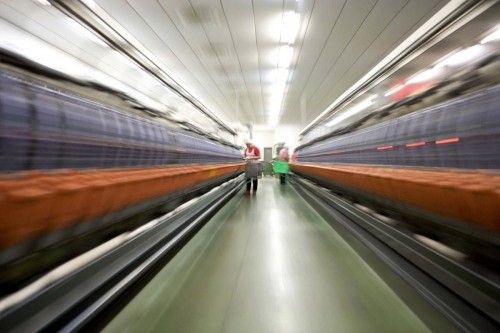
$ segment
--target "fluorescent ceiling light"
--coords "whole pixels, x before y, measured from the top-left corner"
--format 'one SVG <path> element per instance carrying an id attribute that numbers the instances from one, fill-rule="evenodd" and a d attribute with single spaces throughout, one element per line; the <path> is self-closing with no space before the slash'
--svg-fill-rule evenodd
<path id="1" fill-rule="evenodd" d="M 500 40 L 500 27 L 497 27 L 495 31 L 492 33 L 488 35 L 488 36 L 481 40 L 480 44 L 485 44 L 492 41 L 499 40 Z"/>
<path id="2" fill-rule="evenodd" d="M 287 68 L 278 68 L 273 70 L 272 70 L 268 76 L 269 81 L 273 83 L 285 83 L 288 81 L 289 71 Z"/>
<path id="3" fill-rule="evenodd" d="M 279 112 L 281 109 L 282 102 L 283 100 L 282 95 L 274 95 L 271 99 L 270 101 L 269 108 L 271 111 L 272 112 Z"/>
<path id="4" fill-rule="evenodd" d="M 270 109 L 270 111 L 269 116 L 271 117 L 275 117 L 279 115 L 281 110 L 280 109 L 279 107 L 277 108 L 274 107 Z"/>
<path id="5" fill-rule="evenodd" d="M 50 6 L 51 5 L 50 2 L 49 2 L 46 0 L 37 0 L 38 2 L 44 5 L 49 5 Z"/>
<path id="6" fill-rule="evenodd" d="M 290 44 L 294 43 L 298 32 L 300 20 L 300 14 L 293 11 L 289 11 L 283 15 L 283 20 L 281 28 L 281 42 Z"/>
<path id="7" fill-rule="evenodd" d="M 283 98 L 282 98 L 283 96 L 279 94 L 280 95 L 273 95 L 270 100 L 270 105 L 275 106 L 277 105 L 280 106 L 282 102 Z"/>
<path id="8" fill-rule="evenodd" d="M 287 45 L 284 45 L 280 47 L 278 54 L 278 67 L 283 68 L 288 68 L 290 65 L 292 59 L 293 53 L 293 48 Z"/>
<path id="9" fill-rule="evenodd" d="M 475 59 L 480 54 L 481 50 L 481 45 L 476 45 L 471 47 L 470 47 L 455 53 L 449 56 L 445 57 L 445 59 L 439 62 L 436 66 L 437 68 L 448 66 L 456 66 L 464 64 Z"/>
<path id="10" fill-rule="evenodd" d="M 104 47 L 108 47 L 108 45 L 101 40 L 92 33 L 85 27 L 71 18 L 67 18 L 68 22 L 75 31 L 84 36 L 90 40 Z"/>
<path id="11" fill-rule="evenodd" d="M 284 84 L 287 82 L 289 74 L 289 70 L 285 68 L 278 68 L 276 72 L 276 84 Z"/>
<path id="12" fill-rule="evenodd" d="M 272 94 L 276 96 L 276 95 L 280 95 L 282 96 L 284 92 L 286 85 L 283 83 L 279 84 L 276 84 L 272 86 Z"/>

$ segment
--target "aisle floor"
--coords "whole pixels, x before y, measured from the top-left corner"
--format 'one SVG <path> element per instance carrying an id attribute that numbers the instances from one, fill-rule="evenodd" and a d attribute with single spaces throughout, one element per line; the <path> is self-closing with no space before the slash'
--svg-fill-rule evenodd
<path id="1" fill-rule="evenodd" d="M 242 190 L 199 231 L 193 238 L 109 324 L 104 332 L 280 332 L 428 332 L 427 328 L 351 248 L 288 184 L 283 186 L 276 179 L 266 178 L 260 181 L 257 194 L 248 196 Z"/>

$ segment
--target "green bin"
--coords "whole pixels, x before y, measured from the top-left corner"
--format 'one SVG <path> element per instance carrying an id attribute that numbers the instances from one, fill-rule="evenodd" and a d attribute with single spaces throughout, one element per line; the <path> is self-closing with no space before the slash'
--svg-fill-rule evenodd
<path id="1" fill-rule="evenodd" d="M 288 162 L 286 162 L 274 161 L 274 172 L 277 173 L 288 173 Z"/>

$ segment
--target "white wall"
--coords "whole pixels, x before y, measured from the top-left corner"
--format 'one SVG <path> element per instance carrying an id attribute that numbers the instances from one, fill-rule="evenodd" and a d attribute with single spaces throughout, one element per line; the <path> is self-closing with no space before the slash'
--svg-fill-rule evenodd
<path id="1" fill-rule="evenodd" d="M 253 140 L 255 145 L 261 150 L 261 154 L 263 154 L 264 150 L 262 150 L 266 147 L 272 147 L 275 143 L 274 137 L 275 133 L 274 129 L 272 128 L 258 127 L 254 127 L 253 132 Z"/>
<path id="2" fill-rule="evenodd" d="M 299 145 L 298 138 L 301 130 L 301 126 L 297 125 L 281 125 L 276 128 L 274 138 L 275 143 L 278 142 L 284 142 L 289 148 L 290 153 Z"/>
<path id="3" fill-rule="evenodd" d="M 267 126 L 260 126 L 256 125 L 253 129 L 253 140 L 256 146 L 260 148 L 263 155 L 263 148 L 268 147 L 273 147 L 276 143 L 280 142 L 284 142 L 290 149 L 290 153 L 299 145 L 298 138 L 299 132 L 300 134 L 301 127 L 297 125 L 282 125 L 275 128 Z"/>

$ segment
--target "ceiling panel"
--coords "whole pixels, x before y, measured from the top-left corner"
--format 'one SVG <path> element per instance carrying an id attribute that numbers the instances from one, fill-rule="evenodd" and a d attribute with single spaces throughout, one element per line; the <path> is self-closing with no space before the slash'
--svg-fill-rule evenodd
<path id="1" fill-rule="evenodd" d="M 249 119 L 256 121 L 260 117 L 262 117 L 263 107 L 260 79 L 260 72 L 256 70 L 259 66 L 259 57 L 256 45 L 256 31 L 252 3 L 244 0 L 227 0 L 222 2 L 224 14 L 227 21 L 231 38 L 231 44 L 235 50 L 237 61 L 242 78 L 240 85 L 235 90 L 238 100 L 248 98 L 251 105 L 251 109 L 254 114 L 249 116 L 238 108 L 236 120 L 247 123 Z"/>
<path id="2" fill-rule="evenodd" d="M 343 84 L 349 86 L 353 84 L 353 79 L 359 78 L 366 71 L 371 68 L 357 61 L 364 55 L 370 60 L 376 62 L 379 58 L 380 54 L 373 45 L 404 5 L 401 1 L 389 0 L 387 1 L 380 1 L 376 3 L 371 7 L 358 28 L 351 37 L 348 42 L 335 59 L 331 67 L 319 84 L 319 88 L 311 95 L 311 106 L 314 108 L 321 108 L 324 97 L 331 88 Z M 352 9 L 357 11 L 357 8 Z M 345 14 L 350 15 L 350 13 Z"/>
<path id="3" fill-rule="evenodd" d="M 99 3 L 107 12 L 111 16 L 145 47 L 161 61 L 161 65 L 167 68 L 169 72 L 173 72 L 185 88 L 199 98 L 209 108 L 223 117 L 229 117 L 230 113 L 226 115 L 226 110 L 230 110 L 230 102 L 223 92 L 222 85 L 213 80 L 209 72 L 209 64 L 200 59 L 201 52 L 199 46 L 208 43 L 206 36 L 195 28 L 185 27 L 175 8 L 185 9 L 190 7 L 188 1 L 168 1 L 169 5 L 165 6 L 163 2 L 137 0 L 133 1 L 112 0 Z M 198 40 L 194 44 L 193 40 Z"/>
<path id="4" fill-rule="evenodd" d="M 122 28 L 136 41 L 132 44 L 144 51 L 148 51 L 156 65 L 178 82 L 200 103 L 227 122 L 265 124 L 270 120 L 270 103 L 274 81 L 272 74 L 277 68 L 277 55 L 280 44 L 279 30 L 283 14 L 292 9 L 301 15 L 299 34 L 293 46 L 294 51 L 280 122 L 304 125 L 316 117 L 428 19 L 450 1 L 436 0 L 152 0 L 95 0 L 99 10 L 92 14 L 106 13 L 108 20 Z M 147 91 L 155 96 L 157 101 L 172 102 L 168 107 L 179 109 L 178 100 L 169 97 L 169 90 L 160 86 L 132 68 L 124 69 L 111 49 L 105 49 L 83 38 L 73 31 L 61 28 L 66 17 L 54 7 L 44 6 L 33 0 L 8 1 L 2 0 L 1 17 L 26 30 L 71 55 L 128 83 L 135 82 L 134 89 Z M 68 3 L 78 3 L 78 0 L 68 0 Z"/>
<path id="5" fill-rule="evenodd" d="M 294 68 L 296 75 L 303 75 L 307 77 L 306 82 L 297 82 L 295 76 L 292 85 L 301 84 L 299 88 L 305 96 L 307 108 L 307 119 L 312 118 L 314 113 L 319 113 L 314 111 L 312 106 L 317 104 L 314 98 L 315 93 L 321 86 L 327 75 L 343 53 L 345 49 L 368 15 L 376 2 L 372 0 L 364 1 L 335 1 L 338 5 L 330 7 L 321 4 L 330 2 L 325 0 L 316 0 L 311 19 L 313 26 L 318 29 L 311 29 L 305 37 L 305 40 L 314 39 L 317 34 L 316 30 L 320 29 L 324 31 L 320 35 L 329 34 L 321 49 L 316 49 L 315 54 L 305 54 L 299 61 L 296 67 Z M 285 105 L 292 110 L 297 104 L 297 96 L 286 96 Z M 330 24 L 325 26 L 320 25 L 324 22 L 328 22 L 328 17 L 322 16 L 326 13 L 331 13 Z M 284 118 L 289 114 L 289 109 L 285 109 Z M 311 60 L 314 60 L 314 68 L 310 66 Z M 331 84 L 334 82 L 328 82 L 325 84 Z M 301 68 L 304 63 L 304 70 Z M 290 99 L 291 103 L 287 103 Z"/>
<path id="6" fill-rule="evenodd" d="M 407 36 L 420 26 L 415 23 L 421 22 L 423 17 L 438 10 L 446 2 L 440 1 L 406 1 L 390 0 L 388 1 L 349 1 L 342 3 L 342 7 L 323 50 L 313 69 L 303 69 L 311 75 L 305 83 L 294 80 L 291 87 L 296 91 L 301 91 L 305 94 L 307 111 L 305 119 L 301 119 L 300 103 L 297 102 L 299 97 L 296 93 L 288 96 L 284 111 L 283 121 L 290 117 L 292 123 L 300 123 L 304 125 L 312 120 L 323 111 L 345 91 L 364 75 Z M 307 58 L 296 66 L 296 74 L 302 70 L 302 63 L 308 63 Z M 317 20 L 316 12 L 313 12 L 313 21 Z"/>
<path id="7" fill-rule="evenodd" d="M 420 25 L 422 18 L 435 11 L 438 1 L 433 3 L 415 0 L 405 3 L 398 1 L 379 1 L 357 34 L 326 78 L 330 83 L 323 83 L 313 96 L 312 108 L 324 110 L 339 96 L 381 60 L 387 54 Z"/>

